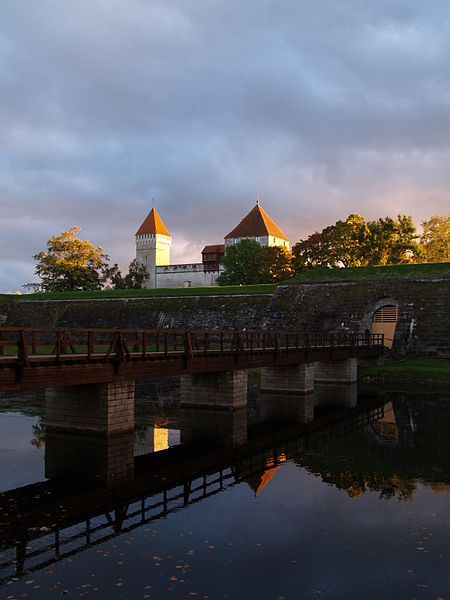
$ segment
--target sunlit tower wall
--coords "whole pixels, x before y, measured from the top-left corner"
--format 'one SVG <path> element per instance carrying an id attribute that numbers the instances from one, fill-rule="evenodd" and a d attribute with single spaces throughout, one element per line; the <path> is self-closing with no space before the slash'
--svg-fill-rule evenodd
<path id="1" fill-rule="evenodd" d="M 149 274 L 145 287 L 150 288 L 156 288 L 156 266 L 165 266 L 170 264 L 170 258 L 171 236 L 154 207 L 150 212 L 136 234 L 136 260 L 138 264 L 144 264 Z"/>

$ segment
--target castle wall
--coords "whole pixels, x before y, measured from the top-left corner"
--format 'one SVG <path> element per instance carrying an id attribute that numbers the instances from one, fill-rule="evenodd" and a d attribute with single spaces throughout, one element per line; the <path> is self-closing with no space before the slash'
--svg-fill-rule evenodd
<path id="1" fill-rule="evenodd" d="M 450 277 L 425 277 L 417 276 L 342 282 L 294 283 L 280 285 L 274 294 L 218 295 L 212 290 L 209 295 L 196 296 L 194 289 L 191 296 L 163 297 L 85 299 L 69 300 L 28 300 L 24 296 L 0 307 L 0 322 L 12 327 L 55 327 L 160 328 L 167 327 L 200 329 L 204 328 L 285 330 L 312 333 L 345 331 L 364 333 L 371 328 L 371 320 L 374 313 L 383 304 L 399 306 L 399 314 L 392 351 L 396 356 L 450 356 L 450 310 L 448 293 Z"/>
<path id="2" fill-rule="evenodd" d="M 215 286 L 219 274 L 223 271 L 223 267 L 220 267 L 219 271 L 215 271 L 205 272 L 203 263 L 196 263 L 192 264 L 169 265 L 156 267 L 156 283 L 155 287 L 160 288 L 195 287 Z"/>

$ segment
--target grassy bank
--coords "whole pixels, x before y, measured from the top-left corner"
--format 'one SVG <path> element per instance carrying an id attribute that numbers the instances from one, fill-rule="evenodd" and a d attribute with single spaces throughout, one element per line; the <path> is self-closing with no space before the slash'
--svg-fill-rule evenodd
<path id="1" fill-rule="evenodd" d="M 383 266 L 338 268 L 332 269 L 321 268 L 309 270 L 299 274 L 290 279 L 289 282 L 308 283 L 318 283 L 328 281 L 338 281 L 395 278 L 401 277 L 406 278 L 425 277 L 450 276 L 450 263 L 411 264 Z"/>
<path id="2" fill-rule="evenodd" d="M 64 292 L 34 293 L 18 295 L 14 294 L 0 294 L 0 303 L 31 300 L 62 300 L 127 298 L 170 297 L 251 294 L 271 294 L 276 290 L 277 284 L 268 284 L 233 286 L 218 286 L 191 288 L 171 288 L 127 290 L 111 290 Z M 362 267 L 308 270 L 289 279 L 284 283 L 312 283 L 367 280 L 372 279 L 384 279 L 450 276 L 450 263 L 432 263 L 430 264 L 410 264 L 375 267 Z"/>
<path id="3" fill-rule="evenodd" d="M 235 286 L 217 286 L 193 288 L 172 288 L 150 289 L 122 290 L 105 290 L 89 291 L 36 293 L 19 295 L 0 294 L 0 303 L 19 301 L 38 300 L 64 300 L 127 298 L 170 297 L 195 296 L 229 295 L 246 294 L 270 294 L 274 292 L 276 288 L 276 284 L 263 284 L 259 285 Z"/>
<path id="4" fill-rule="evenodd" d="M 364 366 L 358 368 L 358 378 L 362 385 L 391 391 L 435 393 L 450 395 L 450 362 L 445 360 L 426 358 L 417 358 L 394 363 L 388 363 L 382 366 Z"/>

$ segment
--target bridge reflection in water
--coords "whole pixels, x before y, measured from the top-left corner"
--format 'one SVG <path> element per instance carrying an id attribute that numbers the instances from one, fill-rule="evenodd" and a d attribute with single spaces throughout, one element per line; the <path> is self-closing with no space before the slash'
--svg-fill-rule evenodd
<path id="1" fill-rule="evenodd" d="M 310 422 L 292 424 L 292 417 L 298 409 L 292 399 L 284 399 L 284 406 L 278 425 L 264 423 L 250 428 L 246 443 L 235 446 L 235 442 L 244 428 L 247 436 L 247 412 L 215 413 L 215 426 L 209 428 L 220 433 L 220 446 L 188 444 L 133 458 L 133 433 L 114 436 L 85 436 L 49 431 L 46 437 L 46 474 L 51 480 L 5 492 L 0 497 L 0 585 L 15 577 L 37 571 L 63 559 L 168 515 L 216 494 L 229 487 L 246 481 L 257 494 L 282 462 L 297 458 L 314 446 L 353 430 L 374 424 L 384 417 L 384 407 L 378 400 L 358 407 L 344 408 Z M 188 408 L 182 418 L 182 439 L 191 437 L 194 412 Z M 270 417 L 275 399 L 263 394 L 261 412 Z M 289 418 L 291 425 L 281 424 L 281 418 Z M 228 448 L 224 444 L 224 437 L 228 436 Z M 197 414 L 195 420 L 203 417 Z"/>

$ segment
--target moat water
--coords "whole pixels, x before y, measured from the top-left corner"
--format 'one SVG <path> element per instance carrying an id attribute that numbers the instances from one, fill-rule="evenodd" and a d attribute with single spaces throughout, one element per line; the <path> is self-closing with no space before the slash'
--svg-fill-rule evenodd
<path id="1" fill-rule="evenodd" d="M 266 420 L 265 398 L 254 392 L 249 401 L 247 450 L 182 444 L 184 422 L 174 393 L 169 389 L 154 395 L 141 390 L 136 409 L 136 429 L 128 448 L 136 459 L 123 470 L 124 480 L 111 485 L 100 475 L 83 478 L 83 472 L 74 468 L 67 479 L 47 479 L 46 472 L 57 469 L 71 440 L 46 437 L 43 400 L 39 394 L 0 397 L 0 599 L 37 598 L 161 599 L 170 598 L 226 599 L 393 598 L 450 598 L 450 397 L 406 394 L 359 396 L 357 408 L 340 407 L 338 401 L 316 406 L 316 427 L 296 429 L 295 419 L 284 412 L 283 421 Z M 107 465 L 119 459 L 113 446 L 91 445 L 88 464 Z"/>

